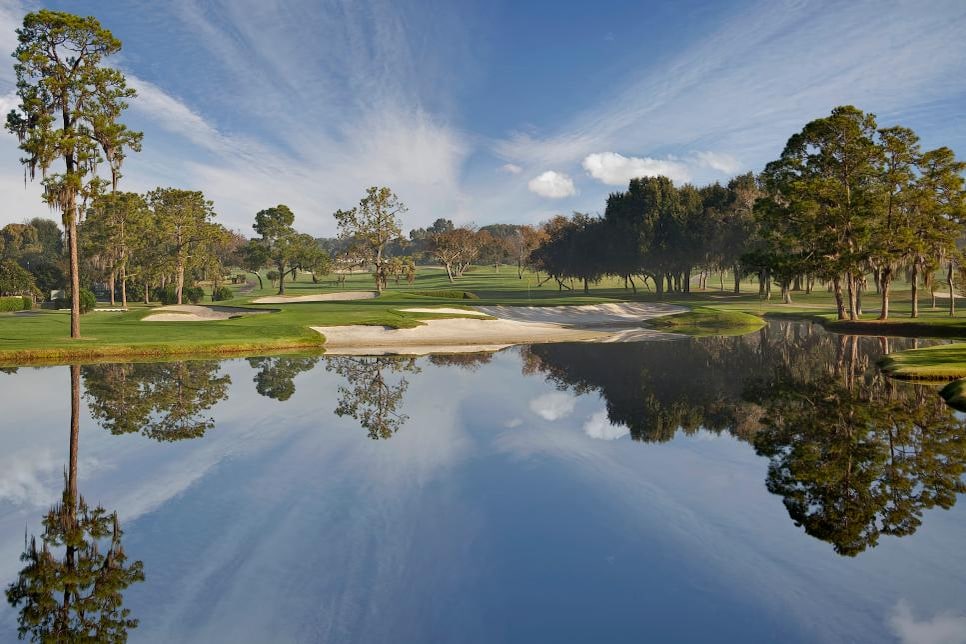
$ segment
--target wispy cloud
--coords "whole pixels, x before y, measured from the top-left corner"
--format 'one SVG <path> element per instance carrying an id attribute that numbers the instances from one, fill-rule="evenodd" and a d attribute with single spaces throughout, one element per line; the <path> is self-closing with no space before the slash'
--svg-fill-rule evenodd
<path id="1" fill-rule="evenodd" d="M 966 644 L 966 615 L 960 614 L 937 614 L 931 618 L 920 620 L 916 619 L 908 602 L 901 599 L 896 605 L 889 619 L 889 625 L 902 644 Z"/>

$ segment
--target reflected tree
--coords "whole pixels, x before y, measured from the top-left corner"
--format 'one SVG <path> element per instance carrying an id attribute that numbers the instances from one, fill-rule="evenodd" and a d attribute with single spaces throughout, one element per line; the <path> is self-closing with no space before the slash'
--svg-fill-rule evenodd
<path id="1" fill-rule="evenodd" d="M 466 370 L 476 372 L 481 366 L 491 363 L 494 354 L 491 352 L 479 352 L 475 353 L 430 354 L 429 362 L 436 366 L 456 366 Z"/>
<path id="2" fill-rule="evenodd" d="M 83 368 L 85 394 L 93 419 L 114 434 L 139 432 L 157 441 L 173 441 L 198 438 L 214 426 L 214 419 L 206 413 L 218 402 L 226 399 L 231 376 L 221 373 L 220 363 L 213 361 L 182 361 L 178 362 L 88 365 Z"/>
<path id="3" fill-rule="evenodd" d="M 375 440 L 391 438 L 409 418 L 401 412 L 403 399 L 409 384 L 403 374 L 414 374 L 420 371 L 414 358 L 395 356 L 365 357 L 345 356 L 328 358 L 326 362 L 326 370 L 337 374 L 345 379 L 345 384 L 338 387 L 339 400 L 335 412 L 338 416 L 349 416 L 359 421 L 362 427 L 367 430 L 369 437 Z"/>
<path id="4" fill-rule="evenodd" d="M 951 508 L 964 490 L 963 476 L 966 465 L 966 426 L 930 387 L 891 381 L 882 375 L 876 363 L 887 352 L 911 347 L 911 340 L 832 335 L 811 324 L 774 321 L 756 333 L 736 338 L 710 338 L 617 345 L 561 344 L 523 348 L 525 373 L 541 372 L 559 388 L 581 393 L 598 392 L 605 401 L 609 422 L 626 426 L 636 441 L 659 442 L 700 429 L 731 434 L 754 445 L 758 453 L 769 459 L 767 489 L 782 498 L 790 517 L 810 535 L 831 543 L 838 553 L 853 556 L 876 544 L 882 534 L 900 536 L 915 533 L 929 507 Z"/>
<path id="5" fill-rule="evenodd" d="M 249 364 L 258 371 L 253 380 L 256 384 L 256 390 L 260 395 L 281 401 L 287 401 L 295 392 L 294 380 L 299 374 L 310 371 L 315 367 L 319 359 L 315 357 L 280 356 L 276 357 L 261 357 L 248 359 Z"/>
<path id="6" fill-rule="evenodd" d="M 53 506 L 43 520 L 44 528 L 39 545 L 36 536 L 25 541 L 25 549 L 20 558 L 24 565 L 17 578 L 6 590 L 7 599 L 13 608 L 19 608 L 18 638 L 39 642 L 126 642 L 128 630 L 138 627 L 138 622 L 123 605 L 123 593 L 131 584 L 145 580 L 142 561 L 128 562 L 122 543 L 122 532 L 116 512 L 110 513 L 100 506 L 92 507 L 78 492 L 77 466 L 79 437 L 80 367 L 71 366 L 71 390 L 72 394 L 69 463 L 65 475 L 65 484 L 61 502 Z"/>

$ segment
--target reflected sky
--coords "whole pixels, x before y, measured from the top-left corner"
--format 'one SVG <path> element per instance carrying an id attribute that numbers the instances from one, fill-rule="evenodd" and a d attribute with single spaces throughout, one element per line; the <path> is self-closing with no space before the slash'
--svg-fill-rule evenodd
<path id="1" fill-rule="evenodd" d="M 767 486 L 771 458 L 758 454 L 749 433 L 694 428 L 647 442 L 614 419 L 645 399 L 649 410 L 686 400 L 719 425 L 733 405 L 747 424 L 749 402 L 721 384 L 771 373 L 762 361 L 753 369 L 737 358 L 741 349 L 703 340 L 684 340 L 622 356 L 659 374 L 705 362 L 721 379 L 696 381 L 721 393 L 712 405 L 661 376 L 667 388 L 621 375 L 648 391 L 617 391 L 586 368 L 579 383 L 547 377 L 580 360 L 614 364 L 610 347 L 580 346 L 590 356 L 576 357 L 564 346 L 512 349 L 487 357 L 459 356 L 337 363 L 321 358 L 234 360 L 163 371 L 96 372 L 85 367 L 78 466 L 80 487 L 87 500 L 118 512 L 128 558 L 143 561 L 145 581 L 127 589 L 124 603 L 139 622 L 131 641 L 587 642 L 690 641 L 937 641 L 945 633 L 966 633 L 966 556 L 961 547 L 966 528 L 964 504 L 926 510 L 914 535 L 885 537 L 856 556 L 840 556 L 829 542 L 807 535 Z M 0 429 L 0 580 L 6 588 L 18 575 L 25 531 L 39 533 L 41 519 L 62 492 L 69 428 L 69 369 L 57 366 L 1 375 L 5 421 Z M 92 392 L 112 378 L 139 378 L 136 399 L 152 401 L 145 420 L 130 421 L 135 431 L 112 433 Z M 16 640 L 17 611 L 0 606 L 0 641 Z M 345 391 L 364 399 L 363 407 L 345 408 Z M 378 418 L 405 418 L 384 432 Z M 378 415 L 392 399 L 398 404 L 390 416 Z M 225 389 L 198 391 L 204 381 Z M 752 350 L 765 340 L 741 339 Z M 855 351 L 873 354 L 864 342 Z"/>

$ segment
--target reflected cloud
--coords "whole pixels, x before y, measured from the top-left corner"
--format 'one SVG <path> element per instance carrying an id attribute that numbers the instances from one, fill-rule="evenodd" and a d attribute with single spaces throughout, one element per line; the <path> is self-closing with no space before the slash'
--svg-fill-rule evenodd
<path id="1" fill-rule="evenodd" d="M 529 405 L 531 411 L 546 420 L 551 421 L 559 420 L 568 416 L 573 412 L 576 402 L 576 398 L 569 394 L 562 392 L 552 392 L 540 396 L 532 400 Z"/>
<path id="2" fill-rule="evenodd" d="M 909 602 L 903 599 L 896 604 L 888 621 L 889 625 L 902 644 L 966 644 L 966 615 L 958 614 L 938 614 L 929 619 L 917 620 L 914 616 Z"/>
<path id="3" fill-rule="evenodd" d="M 609 422 L 606 410 L 601 410 L 587 419 L 583 425 L 583 429 L 586 435 L 593 439 L 604 440 L 615 440 L 623 437 L 629 435 L 630 431 L 627 427 L 619 424 L 613 424 Z"/>

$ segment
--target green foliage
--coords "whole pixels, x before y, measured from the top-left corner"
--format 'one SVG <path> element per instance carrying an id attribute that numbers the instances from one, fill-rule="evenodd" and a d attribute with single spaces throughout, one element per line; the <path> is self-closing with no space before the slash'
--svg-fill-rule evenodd
<path id="1" fill-rule="evenodd" d="M 203 287 L 198 286 L 184 288 L 183 295 L 183 299 L 192 304 L 197 304 L 203 301 L 205 295 Z"/>
<path id="2" fill-rule="evenodd" d="M 153 297 L 165 305 L 172 305 L 177 303 L 178 296 L 176 286 L 169 284 L 162 288 L 155 289 Z"/>
<path id="3" fill-rule="evenodd" d="M 215 288 L 212 292 L 212 301 L 223 301 L 232 299 L 235 297 L 234 292 L 232 289 L 226 286 L 222 286 Z"/>
<path id="4" fill-rule="evenodd" d="M 0 262 L 0 295 L 22 295 L 39 296 L 39 291 L 36 286 L 34 278 L 30 273 L 14 261 L 9 259 Z"/>
<path id="5" fill-rule="evenodd" d="M 91 290 L 84 288 L 80 288 L 80 310 L 83 315 L 92 311 L 93 311 L 96 306 L 96 296 Z"/>
<path id="6" fill-rule="evenodd" d="M 179 362 L 122 364 L 99 364 L 82 367 L 86 399 L 94 419 L 112 434 L 140 433 L 161 443 L 200 437 L 216 425 L 208 412 L 218 402 L 227 398 L 227 391 L 231 381 L 229 376 L 221 373 L 220 363 L 211 361 L 183 361 Z"/>
<path id="7" fill-rule="evenodd" d="M 33 305 L 33 301 L 30 297 L 24 296 L 6 296 L 4 297 L 0 297 L 0 312 L 12 312 L 32 309 Z"/>
<path id="8" fill-rule="evenodd" d="M 357 206 L 349 210 L 340 210 L 334 213 L 341 239 L 350 242 L 350 254 L 358 259 L 360 263 L 368 263 L 374 267 L 374 276 L 377 290 L 381 292 L 386 288 L 388 275 L 387 270 L 389 259 L 386 253 L 387 246 L 401 237 L 401 215 L 407 211 L 406 207 L 390 188 L 373 186 L 367 189 L 366 196 L 362 198 Z"/>

